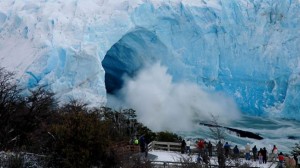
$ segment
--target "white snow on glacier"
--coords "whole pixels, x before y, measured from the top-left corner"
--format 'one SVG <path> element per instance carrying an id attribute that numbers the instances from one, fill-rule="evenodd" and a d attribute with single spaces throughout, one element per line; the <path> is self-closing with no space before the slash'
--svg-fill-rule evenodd
<path id="1" fill-rule="evenodd" d="M 124 81 L 123 75 L 134 77 L 145 65 L 159 62 L 168 69 L 174 83 L 183 82 L 188 82 L 196 84 L 207 92 L 224 92 L 235 100 L 243 113 L 253 115 L 282 117 L 300 120 L 300 110 L 299 106 L 300 98 L 300 2 L 295 0 L 280 1 L 276 0 L 177 0 L 170 1 L 154 0 L 43 0 L 1 0 L 0 5 L 0 65 L 16 72 L 20 82 L 29 89 L 42 85 L 46 85 L 56 93 L 64 101 L 74 98 L 83 100 L 95 104 L 104 104 L 107 100 L 106 96 L 107 92 L 112 93 L 122 88 Z"/>

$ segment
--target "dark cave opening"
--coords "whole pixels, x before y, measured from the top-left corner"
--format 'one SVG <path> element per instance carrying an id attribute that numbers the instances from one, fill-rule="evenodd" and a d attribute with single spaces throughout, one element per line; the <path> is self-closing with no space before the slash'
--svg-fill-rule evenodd
<path id="1" fill-rule="evenodd" d="M 105 84 L 107 93 L 112 94 L 116 93 L 123 87 L 124 83 L 124 76 L 131 78 L 135 76 L 141 68 L 142 69 L 145 65 L 153 64 L 158 61 L 162 61 L 162 58 L 165 59 L 170 55 L 167 49 L 163 43 L 159 40 L 155 34 L 147 30 L 139 28 L 123 36 L 118 42 L 114 44 L 106 54 L 102 62 L 102 65 L 105 71 Z"/>

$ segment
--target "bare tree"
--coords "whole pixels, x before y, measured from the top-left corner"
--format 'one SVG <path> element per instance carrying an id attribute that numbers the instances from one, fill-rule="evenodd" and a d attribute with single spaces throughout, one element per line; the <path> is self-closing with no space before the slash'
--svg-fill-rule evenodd
<path id="1" fill-rule="evenodd" d="M 214 139 L 217 141 L 216 146 L 216 152 L 218 160 L 218 164 L 220 168 L 221 168 L 225 167 L 226 161 L 225 155 L 224 154 L 224 150 L 222 142 L 224 142 L 225 138 L 225 135 L 224 128 L 220 126 L 218 121 L 218 117 L 211 114 L 212 121 L 211 119 L 209 128 Z"/>
<path id="2" fill-rule="evenodd" d="M 219 125 L 218 118 L 218 116 L 214 116 L 212 113 L 211 116 L 212 120 L 210 122 L 210 126 L 209 128 L 211 132 L 213 139 L 216 139 L 214 140 L 224 142 L 225 138 L 225 132 L 223 127 Z"/>
<path id="3" fill-rule="evenodd" d="M 20 90 L 17 87 L 14 77 L 14 73 L 9 72 L 4 69 L 5 68 L 0 68 L 0 122 L 0 149 L 2 148 L 6 148 L 7 143 L 13 139 L 15 139 L 11 133 L 11 132 L 15 130 L 12 128 L 12 124 L 11 122 L 14 114 L 17 108 L 17 104 L 19 100 L 19 94 Z"/>

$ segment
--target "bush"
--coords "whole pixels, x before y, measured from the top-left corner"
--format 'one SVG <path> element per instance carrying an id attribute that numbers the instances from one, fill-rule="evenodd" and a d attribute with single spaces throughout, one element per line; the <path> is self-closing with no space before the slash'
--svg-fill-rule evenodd
<path id="1" fill-rule="evenodd" d="M 0 149 L 6 149 L 8 145 L 15 137 L 15 136 L 11 134 L 11 132 L 13 128 L 13 124 L 11 124 L 11 121 L 14 121 L 13 116 L 16 110 L 16 105 L 18 101 L 19 89 L 18 91 L 17 86 L 14 81 L 14 74 L 7 71 L 3 68 L 0 68 L 0 122 Z"/>
<path id="2" fill-rule="evenodd" d="M 13 73 L 9 72 L 2 68 L 0 68 L 0 131 L 0 150 L 16 149 L 25 148 L 34 144 L 35 139 L 31 139 L 32 135 L 41 128 L 42 123 L 47 122 L 48 118 L 52 115 L 53 111 L 56 107 L 56 103 L 54 99 L 54 94 L 45 90 L 43 86 L 29 91 L 28 97 L 21 97 L 20 94 L 21 90 L 16 85 Z"/>
<path id="3" fill-rule="evenodd" d="M 55 166 L 64 167 L 83 167 L 100 166 L 100 165 L 110 167 L 106 164 L 114 164 L 114 160 L 110 158 L 110 150 L 109 152 L 110 141 L 108 133 L 107 125 L 105 121 L 100 121 L 98 113 L 88 113 L 84 111 L 79 111 L 81 112 L 64 113 L 59 123 L 51 125 L 49 131 L 53 136 L 52 141 L 49 142 L 48 147 L 52 154 L 51 164 Z"/>
<path id="4" fill-rule="evenodd" d="M 38 88 L 30 91 L 30 94 L 25 98 L 24 98 L 18 106 L 11 119 L 10 123 L 12 123 L 12 130 L 11 135 L 18 137 L 15 142 L 14 148 L 20 148 L 22 147 L 33 152 L 40 152 L 40 143 L 37 144 L 38 141 L 42 140 L 40 133 L 45 130 L 43 128 L 45 124 L 49 123 L 49 121 L 54 115 L 57 104 L 54 98 L 54 94 L 50 92 L 45 90 L 42 86 Z"/>
<path id="5" fill-rule="evenodd" d="M 157 141 L 174 142 L 181 142 L 182 140 L 182 138 L 176 134 L 166 131 L 164 132 L 158 132 L 156 138 Z"/>

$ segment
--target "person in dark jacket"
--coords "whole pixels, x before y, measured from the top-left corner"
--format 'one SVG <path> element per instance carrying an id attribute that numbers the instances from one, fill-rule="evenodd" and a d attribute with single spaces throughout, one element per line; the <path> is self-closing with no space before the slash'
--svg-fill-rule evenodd
<path id="1" fill-rule="evenodd" d="M 222 144 L 220 140 L 217 145 L 217 153 L 219 168 L 225 168 L 225 164 L 226 160 L 224 154 L 223 144 Z"/>
<path id="2" fill-rule="evenodd" d="M 184 139 L 183 139 L 181 143 L 181 153 L 184 154 L 186 147 L 186 143 Z"/>
<path id="3" fill-rule="evenodd" d="M 256 145 L 252 148 L 253 158 L 255 162 L 257 158 L 257 151 L 258 153 Z"/>
<path id="4" fill-rule="evenodd" d="M 207 147 L 209 155 L 209 157 L 212 157 L 212 149 L 213 147 L 210 141 L 209 140 Z"/>
<path id="5" fill-rule="evenodd" d="M 228 158 L 230 150 L 230 146 L 227 141 L 224 146 L 225 156 L 227 158 Z"/>
<path id="6" fill-rule="evenodd" d="M 236 144 L 234 148 L 233 147 L 234 158 L 237 159 L 239 158 L 239 150 Z"/>
<path id="7" fill-rule="evenodd" d="M 143 154 L 145 152 L 146 146 L 145 147 L 146 143 L 145 138 L 143 134 L 139 139 L 140 150 Z"/>
<path id="8" fill-rule="evenodd" d="M 262 151 L 263 161 L 263 163 L 267 163 L 267 151 L 265 147 L 264 147 Z"/>

